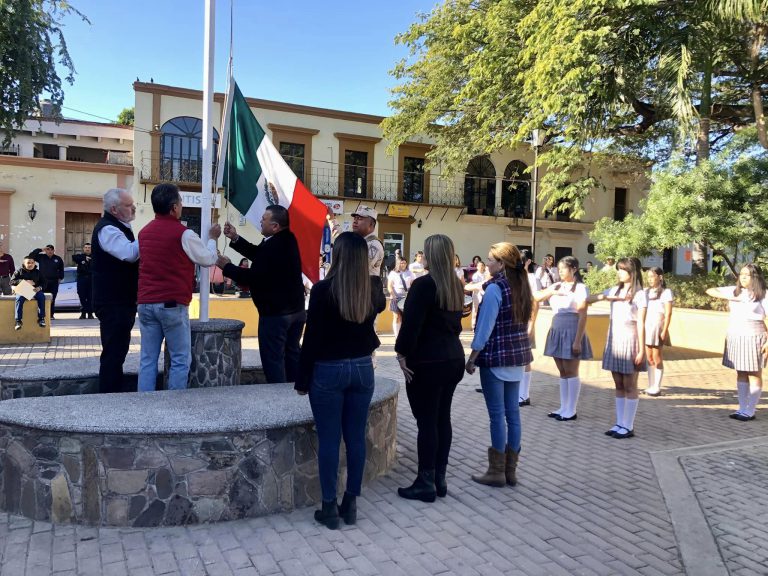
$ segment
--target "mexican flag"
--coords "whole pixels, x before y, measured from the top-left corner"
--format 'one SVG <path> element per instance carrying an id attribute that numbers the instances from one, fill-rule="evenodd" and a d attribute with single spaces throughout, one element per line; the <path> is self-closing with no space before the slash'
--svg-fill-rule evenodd
<path id="1" fill-rule="evenodd" d="M 297 177 L 281 156 L 254 116 L 236 83 L 232 79 L 225 114 L 225 124 L 221 146 L 226 158 L 223 164 L 223 184 L 227 189 L 230 202 L 250 222 L 258 228 L 266 207 L 278 203 L 289 211 L 290 229 L 297 238 L 302 264 L 302 271 L 313 283 L 319 281 L 319 259 L 323 230 L 326 223 L 327 207 L 314 196 Z"/>

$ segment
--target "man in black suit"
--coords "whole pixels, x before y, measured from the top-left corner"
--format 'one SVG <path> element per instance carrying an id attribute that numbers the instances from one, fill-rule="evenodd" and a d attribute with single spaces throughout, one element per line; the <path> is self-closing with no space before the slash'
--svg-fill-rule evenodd
<path id="1" fill-rule="evenodd" d="M 261 230 L 264 240 L 258 245 L 251 244 L 237 234 L 237 229 L 228 222 L 224 225 L 224 235 L 231 240 L 230 246 L 253 263 L 250 268 L 241 268 L 235 265 L 225 256 L 219 256 L 217 264 L 223 271 L 223 275 L 235 281 L 250 286 L 252 299 L 259 313 L 258 339 L 262 365 L 268 383 L 295 382 L 299 362 L 300 340 L 306 317 L 304 305 L 304 290 L 298 244 L 294 235 L 289 229 L 289 212 L 281 205 L 269 205 L 261 219 Z"/>

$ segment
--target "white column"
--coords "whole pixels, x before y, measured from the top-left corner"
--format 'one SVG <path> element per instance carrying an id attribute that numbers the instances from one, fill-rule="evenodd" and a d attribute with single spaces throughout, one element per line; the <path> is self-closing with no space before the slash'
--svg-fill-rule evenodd
<path id="1" fill-rule="evenodd" d="M 61 146 L 60 144 L 59 149 L 59 160 L 67 160 L 67 146 Z"/>
<path id="2" fill-rule="evenodd" d="M 202 195 L 201 216 L 201 238 L 206 242 L 211 225 L 211 192 L 213 177 L 213 142 L 212 121 L 213 113 L 213 87 L 215 16 L 215 0 L 205 0 L 204 51 L 203 71 L 204 79 L 203 114 L 203 158 L 201 188 Z M 207 322 L 209 318 L 209 293 L 210 289 L 208 268 L 200 267 L 200 311 L 199 318 L 201 322 Z"/>

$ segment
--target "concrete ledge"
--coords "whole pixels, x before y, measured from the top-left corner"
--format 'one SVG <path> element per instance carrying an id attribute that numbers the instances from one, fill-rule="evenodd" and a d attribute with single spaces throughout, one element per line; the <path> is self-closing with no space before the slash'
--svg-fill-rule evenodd
<path id="1" fill-rule="evenodd" d="M 7 400 L 15 398 L 88 394 L 98 392 L 99 357 L 87 357 L 56 361 L 7 371 L 0 374 L 0 400 Z M 258 384 L 266 382 L 261 365 L 259 353 L 257 350 L 242 350 L 240 384 Z M 124 369 L 125 378 L 136 380 L 138 373 L 140 354 L 131 352 L 126 358 Z M 162 383 L 163 363 L 158 361 L 158 380 Z"/>
<path id="2" fill-rule="evenodd" d="M 46 343 L 51 341 L 50 328 L 50 308 L 51 294 L 46 293 L 46 327 L 38 327 L 37 322 L 37 303 L 33 300 L 25 302 L 23 312 L 23 328 L 19 331 L 14 331 L 15 319 L 15 296 L 0 295 L 0 344 L 23 344 Z"/>
<path id="3" fill-rule="evenodd" d="M 38 520 L 120 526 L 150 526 L 190 524 L 259 516 L 315 504 L 321 499 L 317 471 L 317 440 L 308 399 L 297 395 L 289 383 L 254 387 L 223 387 L 149 393 L 91 395 L 10 400 L 0 404 L 0 509 Z M 396 459 L 396 414 L 398 383 L 387 379 L 376 379 L 376 389 L 369 413 L 365 483 L 390 469 Z M 339 488 L 342 492 L 345 466 L 343 449 Z"/>

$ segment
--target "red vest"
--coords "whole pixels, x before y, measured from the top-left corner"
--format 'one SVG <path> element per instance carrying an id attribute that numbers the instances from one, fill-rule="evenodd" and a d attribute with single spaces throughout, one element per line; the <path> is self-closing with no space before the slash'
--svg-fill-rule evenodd
<path id="1" fill-rule="evenodd" d="M 191 302 L 194 279 L 194 265 L 182 248 L 181 238 L 187 228 L 171 215 L 155 215 L 155 219 L 142 229 L 138 235 L 140 254 L 138 304 L 164 303 L 174 301 L 179 304 L 187 305 Z"/>

